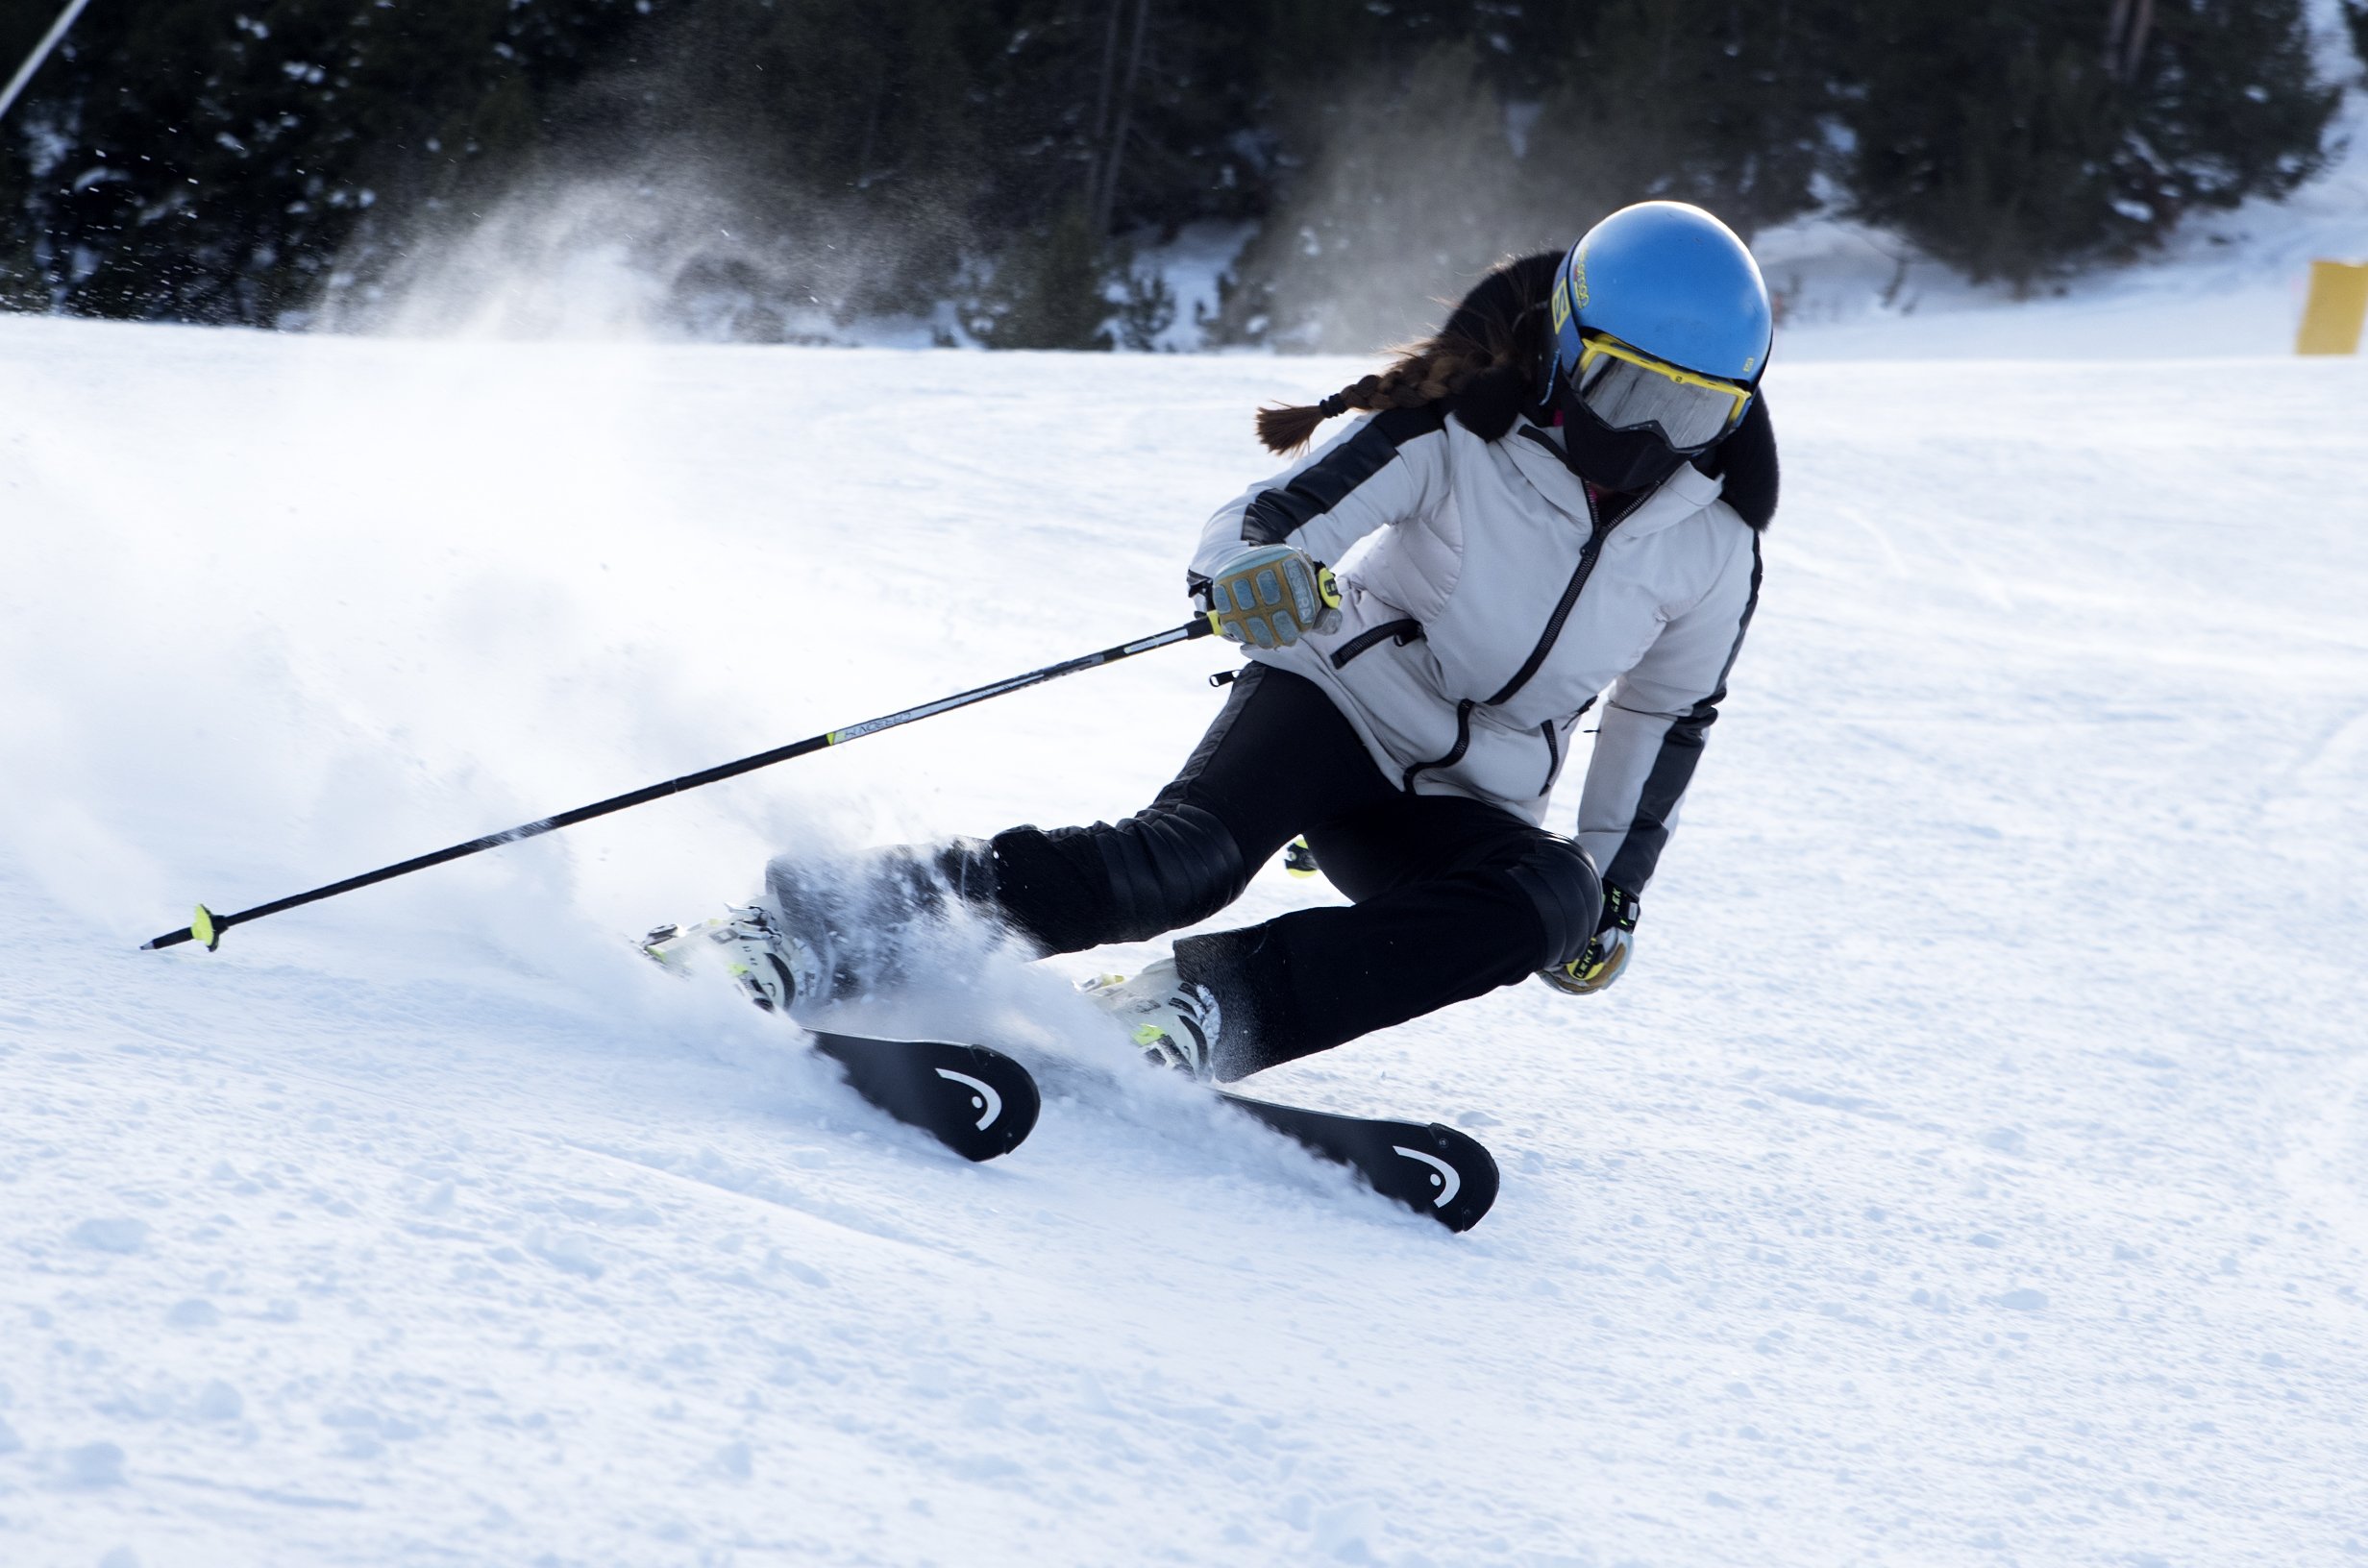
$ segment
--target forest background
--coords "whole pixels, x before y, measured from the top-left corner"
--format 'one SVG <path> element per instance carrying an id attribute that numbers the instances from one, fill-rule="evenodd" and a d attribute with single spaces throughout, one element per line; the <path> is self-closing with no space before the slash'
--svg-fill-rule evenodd
<path id="1" fill-rule="evenodd" d="M 629 254 L 681 333 L 756 341 L 825 340 L 867 317 L 920 317 L 940 341 L 1033 348 L 1149 347 L 1174 324 L 1176 294 L 1142 256 L 1199 225 L 1226 226 L 1228 263 L 1197 324 L 1199 342 L 1358 352 L 1418 329 L 1431 300 L 1507 254 L 1566 243 L 1603 210 L 1651 195 L 1702 202 L 1748 234 L 1813 211 L 1877 224 L 1936 260 L 2021 292 L 2145 253 L 2190 212 L 2284 193 L 2322 165 L 2340 87 L 2323 75 L 2303 0 L 96 0 L 0 129 L 0 306 L 85 315 L 277 327 L 381 327 L 422 271 L 489 225 L 535 212 Z M 53 0 L 0 0 L 0 69 L 21 58 L 55 18 Z M 2356 50 L 2368 57 L 2368 0 L 2338 0 Z"/>

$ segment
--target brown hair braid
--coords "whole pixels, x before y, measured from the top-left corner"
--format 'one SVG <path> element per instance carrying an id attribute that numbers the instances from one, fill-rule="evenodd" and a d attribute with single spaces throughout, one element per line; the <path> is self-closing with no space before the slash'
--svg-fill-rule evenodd
<path id="1" fill-rule="evenodd" d="M 1503 361 L 1497 352 L 1463 337 L 1442 333 L 1402 350 L 1396 362 L 1379 374 L 1369 374 L 1312 405 L 1272 404 L 1257 410 L 1256 427 L 1261 442 L 1276 453 L 1290 453 L 1308 444 L 1320 422 L 1347 411 L 1419 407 L 1448 397 Z"/>
<path id="2" fill-rule="evenodd" d="M 1257 429 L 1262 442 L 1277 453 L 1291 453 L 1306 444 L 1323 420 L 1347 411 L 1418 407 L 1449 398 L 1459 398 L 1456 411 L 1482 439 L 1497 440 L 1514 423 L 1546 348 L 1545 298 L 1562 253 L 1555 251 L 1502 261 L 1471 288 L 1437 333 L 1398 351 L 1395 362 L 1378 374 L 1365 377 L 1318 403 L 1306 405 L 1270 405 L 1257 412 Z"/>

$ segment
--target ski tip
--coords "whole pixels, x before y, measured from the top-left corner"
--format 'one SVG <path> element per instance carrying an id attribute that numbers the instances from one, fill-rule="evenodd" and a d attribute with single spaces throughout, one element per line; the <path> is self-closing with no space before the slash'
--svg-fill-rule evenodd
<path id="1" fill-rule="evenodd" d="M 1500 1170 L 1487 1146 L 1466 1133 L 1435 1122 L 1426 1128 L 1436 1149 L 1450 1162 L 1461 1182 L 1451 1193 L 1441 1193 L 1429 1209 L 1417 1208 L 1454 1233 L 1469 1231 L 1491 1211 L 1500 1189 Z"/>
<path id="2" fill-rule="evenodd" d="M 837 1061 L 851 1088 L 895 1117 L 930 1133 L 950 1150 L 974 1163 L 994 1159 L 1015 1150 L 1035 1128 L 1041 1110 L 1041 1095 L 1032 1076 L 1021 1063 L 990 1047 L 927 1040 L 891 1040 L 813 1031 L 814 1048 Z"/>
<path id="3" fill-rule="evenodd" d="M 1486 1146 L 1469 1135 L 1444 1125 L 1342 1115 L 1273 1103 L 1220 1090 L 1218 1097 L 1326 1159 L 1353 1168 L 1374 1192 L 1457 1233 L 1469 1230 L 1489 1213 L 1499 1193 L 1500 1170 Z"/>
<path id="4" fill-rule="evenodd" d="M 941 1132 L 940 1139 L 973 1162 L 981 1162 L 1013 1152 L 1036 1127 L 1041 1112 L 1041 1092 L 1031 1073 L 1009 1057 L 986 1047 L 968 1047 L 970 1073 L 938 1066 L 933 1072 L 968 1095 L 965 1107 L 973 1115 L 952 1139 Z"/>

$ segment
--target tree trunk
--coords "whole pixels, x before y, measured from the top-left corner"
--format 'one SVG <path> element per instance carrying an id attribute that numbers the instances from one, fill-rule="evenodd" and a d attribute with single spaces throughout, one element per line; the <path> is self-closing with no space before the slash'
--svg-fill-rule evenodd
<path id="1" fill-rule="evenodd" d="M 1109 0 L 1100 67 L 1097 77 L 1095 104 L 1087 144 L 1086 176 L 1084 197 L 1089 211 L 1098 208 L 1101 167 L 1106 156 L 1105 141 L 1122 16 L 1127 0 Z"/>
<path id="2" fill-rule="evenodd" d="M 2156 0 L 2135 0 L 2134 18 L 2131 25 L 2129 42 L 2123 59 L 2122 80 L 2130 83 L 2135 81 L 2154 17 Z"/>
<path id="3" fill-rule="evenodd" d="M 1133 31 L 1125 73 L 1117 100 L 1116 119 L 1108 140 L 1099 187 L 1092 217 L 1094 239 L 1098 246 L 1107 238 L 1114 213 L 1116 196 L 1127 136 L 1130 131 L 1132 101 L 1147 51 L 1151 0 L 1136 0 Z"/>
<path id="4" fill-rule="evenodd" d="M 2155 0 L 2113 0 L 2106 30 L 2105 61 L 2109 78 L 2125 84 L 2134 81 L 2150 35 L 2155 12 Z"/>

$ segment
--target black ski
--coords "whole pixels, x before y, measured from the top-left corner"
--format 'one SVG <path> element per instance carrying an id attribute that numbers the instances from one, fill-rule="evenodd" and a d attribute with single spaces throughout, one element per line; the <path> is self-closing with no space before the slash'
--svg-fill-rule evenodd
<path id="1" fill-rule="evenodd" d="M 1039 1116 L 1042 1097 L 1028 1069 L 1007 1055 L 984 1046 L 927 1041 L 888 1040 L 815 1030 L 810 1032 L 814 1047 L 839 1064 L 846 1082 L 866 1099 L 898 1119 L 929 1132 L 955 1152 L 972 1161 L 986 1161 L 1013 1151 L 1030 1134 Z M 710 946 L 689 940 L 698 936 L 720 938 L 725 922 L 713 919 L 688 927 L 669 923 L 654 928 L 634 944 L 641 955 L 681 978 L 691 973 L 693 955 Z M 760 1004 L 771 1010 L 771 1002 L 757 995 Z"/>
<path id="2" fill-rule="evenodd" d="M 1034 1125 L 1040 1107 L 1039 1090 L 1024 1066 L 988 1047 L 922 1041 L 901 1041 L 817 1032 L 814 1044 L 842 1064 L 851 1087 L 897 1118 L 926 1129 L 968 1159 L 985 1160 L 1016 1148 Z M 1376 1192 L 1460 1233 L 1477 1224 L 1491 1209 L 1499 1189 L 1499 1171 L 1488 1148 L 1468 1135 L 1443 1125 L 1332 1114 L 1265 1101 L 1219 1090 L 1217 1097 L 1322 1157 L 1356 1170 Z"/>
<path id="3" fill-rule="evenodd" d="M 937 1041 L 888 1040 L 817 1031 L 814 1045 L 840 1063 L 851 1087 L 890 1115 L 929 1131 L 965 1158 L 983 1160 L 1009 1152 L 1026 1137 L 1040 1114 L 1040 1095 L 1032 1076 L 1018 1062 L 992 1048 Z M 1499 1172 L 1492 1155 L 1478 1139 L 1446 1125 L 1339 1115 L 1265 1101 L 1219 1090 L 1219 1098 L 1320 1156 L 1355 1170 L 1378 1193 L 1460 1233 L 1485 1217 L 1499 1192 Z"/>
<path id="4" fill-rule="evenodd" d="M 1013 1151 L 1033 1130 L 1042 1105 L 1039 1090 L 1027 1069 L 1008 1056 L 986 1047 L 927 1041 L 899 1041 L 817 1032 L 811 1036 L 815 1047 L 840 1064 L 850 1087 L 894 1117 L 930 1132 L 953 1151 L 972 1161 L 985 1161 Z"/>
<path id="5" fill-rule="evenodd" d="M 1220 1098 L 1323 1157 L 1357 1170 L 1377 1193 L 1407 1206 L 1458 1233 L 1470 1229 L 1489 1212 L 1500 1188 L 1497 1165 L 1486 1147 L 1468 1135 L 1438 1123 L 1425 1124 L 1331 1114 L 1259 1100 L 1219 1090 Z"/>
<path id="6" fill-rule="evenodd" d="M 973 1162 L 992 1159 L 1016 1149 L 1032 1131 L 1041 1111 L 1040 1090 L 1024 1066 L 998 1050 L 975 1044 L 875 1038 L 817 1030 L 810 1033 L 815 1047 L 838 1063 L 850 1086 L 887 1114 L 929 1132 L 949 1147 Z M 1344 1115 L 1269 1102 L 1218 1090 L 1219 1098 L 1323 1157 L 1358 1171 L 1375 1191 L 1459 1232 L 1470 1229 L 1489 1212 L 1499 1190 L 1499 1174 L 1493 1159 L 1480 1141 L 1445 1125 Z M 680 975 L 692 947 L 686 936 L 716 931 L 721 922 L 709 921 L 687 930 L 671 924 L 655 928 L 636 945 L 645 957 Z"/>

